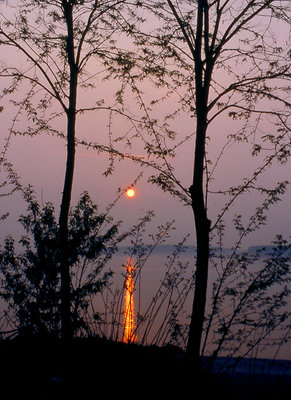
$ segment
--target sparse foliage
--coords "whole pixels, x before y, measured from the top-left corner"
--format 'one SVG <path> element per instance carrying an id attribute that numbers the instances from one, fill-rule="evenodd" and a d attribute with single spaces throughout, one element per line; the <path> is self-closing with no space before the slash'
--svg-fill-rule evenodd
<path id="1" fill-rule="evenodd" d="M 139 50 L 138 54 L 128 54 L 127 70 L 117 65 L 115 69 L 131 88 L 144 115 L 144 129 L 139 136 L 156 172 L 149 180 L 191 206 L 194 216 L 197 247 L 197 260 L 196 279 L 187 353 L 199 369 L 199 362 L 207 296 L 210 243 L 210 234 L 222 220 L 225 215 L 241 196 L 247 193 L 260 193 L 268 195 L 273 191 L 279 198 L 282 193 L 278 188 L 270 189 L 260 184 L 260 177 L 274 163 L 286 163 L 290 155 L 290 45 L 288 47 L 291 9 L 288 2 L 272 0 L 264 1 L 222 1 L 218 0 L 178 1 L 165 0 L 157 3 L 149 1 L 144 4 L 154 20 L 154 29 L 150 30 L 145 25 L 143 30 L 133 29 L 132 33 Z M 219 188 L 219 167 L 227 150 L 236 146 L 248 145 L 250 154 L 257 160 L 255 169 L 237 185 Z M 178 152 L 179 147 L 194 136 L 193 151 L 194 162 L 188 171 L 192 174 L 191 183 L 188 187 L 175 174 L 173 155 Z M 156 86 L 157 97 L 149 100 L 142 90 L 145 80 Z M 224 196 L 221 212 L 212 216 L 211 205 L 217 195 Z M 179 118 L 183 121 L 193 119 L 193 127 L 188 134 L 179 134 L 182 130 Z M 170 104 L 170 111 L 166 107 L 166 113 L 161 107 Z M 171 103 L 170 99 L 176 99 L 175 108 Z M 160 109 L 165 112 L 157 118 Z M 277 35 L 280 26 L 281 38 Z M 227 121 L 228 129 L 223 128 Z M 284 187 L 285 181 L 278 184 Z M 210 211 L 212 220 L 207 217 Z"/>
<path id="2" fill-rule="evenodd" d="M 194 287 L 194 297 L 186 353 L 197 369 L 212 334 L 214 348 L 210 365 L 221 351 L 235 353 L 239 350 L 247 354 L 262 344 L 275 328 L 288 324 L 288 316 L 283 307 L 289 294 L 288 259 L 285 255 L 287 243 L 279 236 L 263 265 L 258 266 L 259 254 L 252 255 L 239 252 L 243 238 L 266 224 L 269 207 L 277 203 L 286 191 L 288 182 L 283 179 L 273 187 L 267 187 L 260 179 L 273 163 L 286 164 L 290 156 L 290 2 L 275 0 L 247 0 L 150 1 L 139 2 L 111 1 L 78 1 L 28 1 L 20 4 L 20 12 L 13 21 L 2 14 L 0 44 L 21 53 L 26 59 L 26 68 L 2 64 L 0 76 L 10 81 L 2 96 L 14 96 L 20 86 L 27 89 L 22 99 L 12 98 L 19 114 L 27 116 L 27 127 L 16 127 L 17 117 L 13 121 L 10 133 L 35 135 L 43 132 L 60 136 L 67 141 L 67 166 L 58 229 L 60 254 L 61 294 L 63 308 L 62 319 L 65 337 L 70 337 L 70 263 L 78 263 L 78 257 L 89 258 L 87 243 L 82 254 L 71 256 L 69 218 L 70 199 L 73 181 L 76 143 L 110 153 L 110 162 L 106 174 L 113 172 L 113 157 L 129 158 L 143 166 L 153 168 L 149 181 L 184 202 L 193 211 L 197 245 L 196 270 L 191 279 L 183 281 L 184 265 L 176 264 L 181 247 L 168 260 L 168 269 L 157 293 L 146 312 L 138 315 L 144 332 L 140 342 L 145 342 L 161 309 L 165 310 L 163 322 L 155 335 L 156 344 L 180 339 L 183 330 L 177 317 L 190 290 Z M 210 258 L 214 233 L 219 232 L 221 250 L 225 216 L 240 199 L 253 193 L 262 196 L 264 200 L 246 224 L 240 214 L 233 219 L 235 230 L 239 238 L 227 257 L 221 252 Z M 86 111 L 96 111 L 109 110 L 109 146 L 101 144 L 98 140 L 89 143 L 76 135 L 76 118 Z M 96 59 L 101 63 L 103 80 L 118 79 L 120 85 L 109 108 L 100 98 L 93 105 L 78 108 L 78 90 L 91 88 L 98 70 L 89 63 Z M 236 146 L 240 149 L 246 146 L 255 163 L 251 172 L 246 160 L 241 167 L 247 171 L 240 182 L 220 184 L 220 168 L 227 150 L 233 151 Z M 170 226 L 164 227 L 148 248 L 142 244 L 140 233 L 147 219 L 143 219 L 135 228 L 136 241 L 133 245 L 133 255 L 137 258 L 136 279 L 140 278 L 141 268 Z M 110 337 L 119 337 L 122 290 L 113 294 L 113 302 L 102 317 L 95 312 L 94 317 L 99 329 L 102 323 L 107 330 L 107 316 L 111 316 Z M 175 166 L 181 147 L 193 145 L 193 163 L 189 168 L 190 179 L 177 176 Z M 213 286 L 212 310 L 206 316 L 209 262 L 218 272 L 218 279 Z M 129 122 L 129 130 L 113 139 L 112 114 L 117 114 Z M 116 40 L 118 32 L 126 33 L 131 50 L 118 48 Z M 15 263 L 13 240 L 8 238 L 4 253 Z M 76 231 L 85 237 L 88 232 L 78 230 L 81 217 L 76 214 L 72 221 Z M 65 134 L 55 122 L 64 115 L 68 126 Z M 219 195 L 221 199 L 222 209 L 215 214 L 211 208 Z M 127 94 L 135 98 L 131 113 L 127 113 Z M 143 154 L 136 156 L 134 150 L 135 141 L 143 144 Z M 184 121 L 190 121 L 188 130 L 181 133 Z M 23 241 L 23 245 L 29 250 L 30 242 Z M 76 316 L 83 303 L 76 305 Z M 153 96 L 144 88 L 153 88 Z M 124 144 L 133 151 L 124 152 Z M 276 34 L 280 27 L 281 38 Z"/>
<path id="3" fill-rule="evenodd" d="M 5 85 L 0 98 L 9 98 L 17 110 L 10 129 L 10 134 L 24 134 L 32 136 L 42 134 L 57 135 L 65 140 L 67 149 L 65 173 L 59 217 L 59 241 L 62 248 L 61 263 L 62 335 L 65 342 L 70 340 L 72 333 L 70 322 L 70 288 L 68 234 L 68 222 L 74 174 L 76 144 L 82 140 L 78 138 L 76 127 L 77 118 L 84 111 L 113 110 L 113 105 L 107 106 L 98 94 L 91 104 L 86 103 L 84 107 L 79 106 L 79 91 L 94 88 L 96 81 L 96 71 L 92 71 L 92 63 L 99 62 L 102 79 L 106 77 L 104 70 L 104 61 L 116 56 L 117 52 L 115 37 L 120 30 L 118 21 L 123 19 L 123 9 L 126 2 L 122 0 L 99 1 L 95 0 L 75 1 L 63 0 L 47 1 L 29 0 L 24 2 L 12 2 L 4 6 L 0 16 L 0 47 L 11 50 L 12 56 L 1 62 L 0 77 L 5 79 Z"/>

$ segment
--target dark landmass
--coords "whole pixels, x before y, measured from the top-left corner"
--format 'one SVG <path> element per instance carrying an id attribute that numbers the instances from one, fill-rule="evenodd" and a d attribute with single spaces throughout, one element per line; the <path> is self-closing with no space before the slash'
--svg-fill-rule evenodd
<path id="1" fill-rule="evenodd" d="M 135 344 L 128 345 L 103 339 L 96 338 L 76 339 L 66 350 L 62 347 L 60 342 L 51 338 L 18 338 L 0 342 L 1 372 L 1 398 L 13 400 L 26 398 L 32 400 L 65 400 L 78 399 L 82 400 L 97 399 L 101 397 L 128 397 L 132 398 L 148 396 L 152 399 L 177 398 L 181 399 L 186 398 L 200 399 L 217 398 L 221 397 L 226 400 L 244 399 L 285 400 L 290 399 L 291 384 L 289 380 L 281 377 L 262 377 L 257 381 L 238 374 L 224 377 L 188 374 L 184 366 L 184 354 L 180 349 L 171 346 L 160 348 L 153 346 L 142 346 Z"/>
<path id="2" fill-rule="evenodd" d="M 272 245 L 254 245 L 247 248 L 248 249 L 241 249 L 236 251 L 242 253 L 246 252 L 249 253 L 254 254 L 258 251 L 262 253 L 262 255 L 267 255 L 265 254 L 272 253 L 274 246 Z M 171 255 L 176 249 L 176 245 L 166 244 L 161 244 L 156 246 L 154 250 L 154 255 L 155 253 L 162 254 L 166 254 Z M 195 254 L 196 246 L 188 245 L 183 246 L 183 254 Z M 120 253 L 124 253 L 131 247 L 124 246 L 120 246 L 118 251 Z M 232 253 L 231 249 L 226 247 L 222 249 L 224 253 Z M 291 255 L 291 248 L 286 247 L 286 255 L 289 256 Z M 217 247 L 211 247 L 212 252 L 219 251 L 221 250 Z"/>
<path id="3" fill-rule="evenodd" d="M 274 246 L 270 245 L 264 245 L 266 246 L 260 245 L 262 246 L 257 245 L 259 246 L 251 246 L 248 248 L 248 252 L 251 253 L 255 253 L 258 251 L 259 251 L 263 254 L 262 255 L 270 253 L 272 253 Z M 286 251 L 284 248 L 286 255 L 287 256 L 291 256 L 291 248 L 286 246 Z"/>

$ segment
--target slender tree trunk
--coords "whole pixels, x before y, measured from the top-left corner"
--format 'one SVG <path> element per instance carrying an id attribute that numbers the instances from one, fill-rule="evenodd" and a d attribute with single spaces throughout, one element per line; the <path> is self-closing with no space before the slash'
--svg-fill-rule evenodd
<path id="1" fill-rule="evenodd" d="M 74 48 L 73 23 L 73 15 L 72 17 L 73 5 L 69 2 L 62 0 L 64 15 L 67 26 L 67 53 L 70 72 L 69 105 L 67 111 L 67 156 L 65 176 L 60 211 L 59 223 L 60 233 L 60 244 L 61 258 L 60 262 L 61 284 L 61 335 L 63 342 L 68 343 L 71 339 L 73 335 L 71 320 L 71 302 L 70 298 L 71 290 L 71 284 L 69 258 L 68 243 L 68 222 L 71 199 L 74 172 L 75 158 L 75 133 L 76 111 L 77 85 L 78 69 L 75 63 Z"/>
<path id="2" fill-rule="evenodd" d="M 209 242 L 210 227 L 211 223 L 207 216 L 206 207 L 204 199 L 203 184 L 203 159 L 205 143 L 205 135 L 206 127 L 202 124 L 201 128 L 197 129 L 196 148 L 196 153 L 194 171 L 195 169 L 193 184 L 190 189 L 192 201 L 192 208 L 194 216 L 196 235 L 197 252 L 196 267 L 195 288 L 189 332 L 187 347 L 187 355 L 194 363 L 195 368 L 199 366 L 200 354 L 200 348 L 202 335 L 205 310 L 208 281 Z"/>
<path id="3" fill-rule="evenodd" d="M 73 116 L 68 115 L 67 132 L 67 157 L 65 178 L 62 197 L 59 221 L 60 233 L 60 243 L 61 259 L 60 263 L 61 279 L 61 322 L 62 326 L 61 333 L 62 339 L 65 343 L 70 340 L 73 334 L 71 325 L 70 294 L 71 290 L 69 257 L 68 246 L 68 220 L 72 189 L 74 169 L 75 159 L 75 125 Z"/>
<path id="4" fill-rule="evenodd" d="M 203 25 L 204 27 L 204 45 L 206 40 L 205 33 L 205 22 L 207 19 L 207 0 L 198 0 L 197 21 L 197 27 L 195 43 L 194 62 L 195 62 L 196 104 L 197 121 L 196 132 L 194 168 L 193 175 L 193 183 L 189 190 L 191 195 L 195 225 L 197 250 L 195 288 L 186 354 L 192 365 L 196 370 L 200 368 L 200 351 L 206 302 L 208 279 L 209 245 L 210 221 L 207 217 L 207 213 L 204 195 L 203 183 L 206 135 L 207 128 L 208 100 L 210 76 L 211 76 L 211 63 L 208 59 L 203 69 L 202 55 L 203 35 Z"/>

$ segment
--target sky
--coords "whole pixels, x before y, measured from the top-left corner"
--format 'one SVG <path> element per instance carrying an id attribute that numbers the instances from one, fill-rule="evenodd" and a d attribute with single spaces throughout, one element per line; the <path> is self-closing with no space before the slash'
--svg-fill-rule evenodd
<path id="1" fill-rule="evenodd" d="M 76 165 L 71 205 L 75 205 L 82 191 L 88 191 L 93 201 L 99 205 L 101 212 L 116 199 L 119 187 L 123 190 L 134 182 L 142 172 L 142 176 L 136 183 L 136 196 L 130 199 L 124 195 L 118 200 L 111 213 L 116 220 L 122 220 L 125 231 L 129 229 L 149 210 L 153 210 L 155 214 L 145 233 L 145 242 L 149 241 L 152 233 L 157 232 L 158 226 L 174 220 L 175 229 L 166 243 L 175 244 L 189 234 L 188 245 L 195 245 L 194 222 L 191 208 L 184 205 L 178 200 L 148 182 L 149 176 L 153 173 L 151 169 L 145 169 L 129 160 L 116 160 L 113 173 L 105 178 L 104 173 L 109 165 L 108 157 L 104 154 L 78 145 L 76 156 Z M 6 157 L 20 177 L 23 185 L 32 184 L 40 203 L 53 202 L 57 211 L 60 203 L 65 169 L 66 148 L 63 140 L 55 136 L 42 135 L 33 137 L 23 136 L 12 136 L 10 142 Z M 216 171 L 216 180 L 211 183 L 211 190 L 223 190 L 230 186 L 240 184 L 258 165 L 258 159 L 249 156 L 251 144 L 239 143 L 228 147 Z M 270 209 L 267 224 L 257 231 L 247 237 L 243 244 L 245 250 L 250 246 L 269 244 L 279 232 L 289 239 L 291 232 L 290 208 L 291 202 L 291 188 L 287 192 L 279 203 Z M 77 134 L 80 139 L 84 138 L 100 143 L 108 143 L 108 115 L 101 111 L 80 115 L 77 122 Z M 1 221 L 0 244 L 7 234 L 19 235 L 23 233 L 17 220 L 20 214 L 25 212 L 26 206 L 20 194 L 16 192 L 12 196 L 0 198 L 2 214 L 9 211 L 10 215 L 5 221 Z M 234 205 L 225 216 L 227 227 L 224 247 L 231 247 L 237 238 L 231 222 L 234 215 L 241 214 L 246 222 L 263 199 L 252 193 L 245 193 Z M 179 147 L 173 163 L 176 175 L 186 188 L 190 187 L 192 179 L 194 136 Z M 225 143 L 225 137 L 239 126 L 240 121 L 233 121 L 229 118 L 220 117 L 211 127 L 209 133 L 211 140 L 207 149 L 209 155 L 215 159 L 219 154 Z M 96 91 L 80 92 L 80 104 L 87 105 L 103 97 L 110 99 L 116 88 L 116 82 L 111 81 L 103 82 L 99 81 Z M 290 162 L 283 165 L 275 165 L 263 175 L 260 182 L 270 188 L 278 182 L 285 180 L 291 181 Z M 4 111 L 0 113 L 0 151 L 2 151 L 14 115 L 11 106 L 4 102 Z M 195 120 L 185 113 L 172 122 L 172 127 L 178 134 L 178 138 L 192 134 L 195 130 Z M 225 196 L 213 194 L 209 196 L 208 214 L 210 219 L 214 222 L 225 202 Z M 176 110 L 178 98 L 173 95 L 155 111 L 157 116 Z M 128 125 L 124 118 L 115 116 L 111 128 L 118 136 L 127 131 Z M 141 144 L 137 142 L 130 150 L 136 155 L 145 155 Z M 56 127 L 60 130 L 65 131 L 65 120 L 61 118 L 56 121 Z M 154 88 L 145 84 L 143 88 L 147 96 L 151 98 Z M 27 122 L 19 118 L 18 128 L 26 130 Z M 130 106 L 134 109 L 137 105 L 132 97 Z M 266 118 L 263 122 L 268 131 L 268 123 Z M 8 51 L 5 55 L 11 57 Z"/>
<path id="2" fill-rule="evenodd" d="M 156 217 L 151 225 L 151 229 L 160 224 L 175 219 L 176 230 L 171 239 L 172 244 L 178 241 L 189 232 L 193 240 L 189 244 L 195 244 L 193 218 L 191 209 L 147 181 L 149 176 L 154 172 L 150 169 L 142 169 L 131 161 L 116 161 L 116 167 L 112 174 L 105 178 L 103 174 L 109 164 L 108 159 L 104 153 L 98 154 L 93 150 L 78 147 L 77 151 L 72 203 L 76 202 L 82 191 L 87 190 L 97 204 L 104 208 L 115 199 L 118 188 L 123 189 L 132 183 L 142 171 L 143 176 L 136 184 L 136 196 L 131 199 L 122 196 L 112 212 L 115 217 L 124 221 L 125 227 L 134 224 L 138 217 L 150 209 L 154 210 Z M 44 136 L 28 137 L 19 136 L 11 138 L 7 158 L 21 177 L 23 185 L 32 184 L 41 202 L 52 201 L 57 208 L 60 203 L 65 167 L 65 144 L 58 137 Z M 215 180 L 210 184 L 210 190 L 217 191 L 240 184 L 246 177 L 250 176 L 258 165 L 258 159 L 249 156 L 251 144 L 239 143 L 226 148 L 223 157 L 216 170 Z M 108 133 L 111 129 L 114 135 L 123 135 L 130 127 L 125 118 L 115 115 L 111 127 L 105 110 L 79 115 L 77 121 L 77 138 L 108 145 Z M 243 246 L 268 244 L 278 232 L 290 237 L 290 215 L 291 193 L 289 189 L 279 204 L 270 210 L 267 225 L 247 238 Z M 215 161 L 225 143 L 227 135 L 241 128 L 243 121 L 232 121 L 228 116 L 219 118 L 210 126 L 208 134 L 211 139 L 207 147 L 208 154 Z M 178 148 L 173 163 L 175 174 L 185 188 L 190 187 L 192 181 L 194 136 Z M 230 223 L 235 214 L 241 214 L 247 219 L 260 203 L 260 198 L 251 193 L 247 193 L 239 199 L 225 216 L 225 221 L 229 224 L 226 236 L 225 246 L 230 247 L 233 243 L 234 233 Z M 98 79 L 96 90 L 80 90 L 79 99 L 80 107 L 92 106 L 97 100 L 104 99 L 112 104 L 113 95 L 119 84 L 117 80 L 102 81 L 102 73 Z M 3 212 L 9 209 L 11 215 L 2 228 L 2 236 L 16 229 L 15 218 L 25 206 L 19 195 L 15 194 L 11 198 L 1 198 Z M 283 165 L 275 165 L 262 176 L 261 183 L 270 188 L 280 180 L 291 180 L 290 163 Z M 177 140 L 195 132 L 195 119 L 185 112 L 170 122 L 172 128 L 177 134 Z M 179 98 L 183 94 L 177 90 L 164 103 L 153 109 L 152 116 L 159 118 L 176 110 Z M 4 100 L 5 112 L 0 113 L 1 129 L 0 149 L 3 148 L 15 110 Z M 208 214 L 213 223 L 225 203 L 225 197 L 221 195 L 209 194 Z M 142 84 L 145 102 L 149 102 L 157 92 L 147 81 Z M 6 48 L 4 58 L 16 60 L 19 65 L 25 66 L 25 60 L 11 50 Z M 133 143 L 133 147 L 125 150 L 137 155 L 145 155 L 142 145 L 138 141 Z M 129 98 L 129 106 L 132 113 L 136 112 L 140 114 L 140 110 L 133 96 Z M 229 79 L 228 73 L 219 70 L 214 78 L 223 82 Z M 54 126 L 61 131 L 65 132 L 65 119 L 59 117 Z M 18 120 L 18 130 L 25 130 L 28 124 L 21 116 Z M 274 130 L 272 125 L 268 126 L 268 117 L 261 122 L 266 132 Z M 288 31 L 281 31 L 282 37 L 278 36 L 278 43 L 288 37 Z M 96 65 L 88 63 L 88 70 L 95 72 Z M 6 85 L 2 79 L 0 86 Z M 17 93 L 17 98 L 21 98 L 21 93 Z"/>
<path id="3" fill-rule="evenodd" d="M 191 238 L 189 244 L 194 245 L 194 230 L 192 210 L 167 193 L 162 192 L 159 188 L 147 182 L 148 176 L 154 171 L 142 168 L 130 160 L 116 161 L 113 173 L 106 178 L 103 174 L 110 163 L 105 153 L 98 154 L 93 150 L 89 150 L 79 146 L 77 150 L 72 204 L 75 204 L 81 193 L 86 190 L 97 204 L 103 209 L 116 198 L 118 188 L 124 189 L 133 183 L 142 171 L 143 175 L 136 185 L 136 196 L 130 199 L 123 195 L 113 209 L 112 213 L 116 219 L 121 219 L 126 227 L 136 223 L 137 219 L 149 210 L 153 210 L 156 215 L 151 225 L 151 229 L 174 219 L 176 228 L 169 240 L 173 245 L 190 232 Z M 44 203 L 48 201 L 53 202 L 57 210 L 60 203 L 65 167 L 65 160 L 66 154 L 65 143 L 59 138 L 47 136 L 29 137 L 12 137 L 7 155 L 7 160 L 11 161 L 24 186 L 29 184 L 33 186 L 40 201 Z M 276 234 L 280 233 L 288 237 L 290 233 L 290 205 L 291 199 L 290 188 L 280 202 L 272 208 L 268 214 L 268 223 L 257 232 L 249 236 L 244 244 L 245 249 L 249 246 L 269 244 Z M 223 188 L 238 183 L 251 172 L 256 160 L 246 157 L 242 145 L 230 149 L 223 160 L 223 164 L 218 171 L 217 187 Z M 11 197 L 1 199 L 3 212 L 10 211 L 11 215 L 2 225 L 2 238 L 5 234 L 12 233 L 17 225 L 14 221 L 25 208 L 25 204 L 18 193 L 14 193 Z M 193 141 L 184 146 L 179 153 L 175 161 L 176 171 L 186 188 L 191 186 L 193 158 L 192 153 Z M 249 215 L 261 201 L 255 194 L 246 193 L 237 203 L 225 217 L 226 221 L 231 222 L 231 218 L 236 214 Z M 263 181 L 269 187 L 281 180 L 290 180 L 290 162 L 282 166 L 278 165 L 266 171 Z M 211 220 L 214 220 L 224 203 L 224 197 L 220 195 L 214 195 L 210 197 L 208 212 Z M 6 133 L 8 124 L 4 112 L 0 116 L 3 137 Z M 233 233 L 227 237 L 225 245 L 229 248 L 233 243 Z M 81 130 L 86 130 L 85 123 Z"/>

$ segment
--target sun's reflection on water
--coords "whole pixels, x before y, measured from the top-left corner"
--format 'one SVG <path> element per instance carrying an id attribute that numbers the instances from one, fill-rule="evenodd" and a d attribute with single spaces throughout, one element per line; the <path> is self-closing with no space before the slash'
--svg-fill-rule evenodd
<path id="1" fill-rule="evenodd" d="M 125 265 L 126 273 L 125 291 L 124 304 L 124 331 L 123 342 L 127 343 L 131 343 L 136 340 L 136 336 L 135 332 L 136 328 L 135 321 L 135 317 L 134 294 L 134 277 L 135 267 L 133 262 L 131 258 L 128 258 L 126 262 L 126 267 Z"/>

